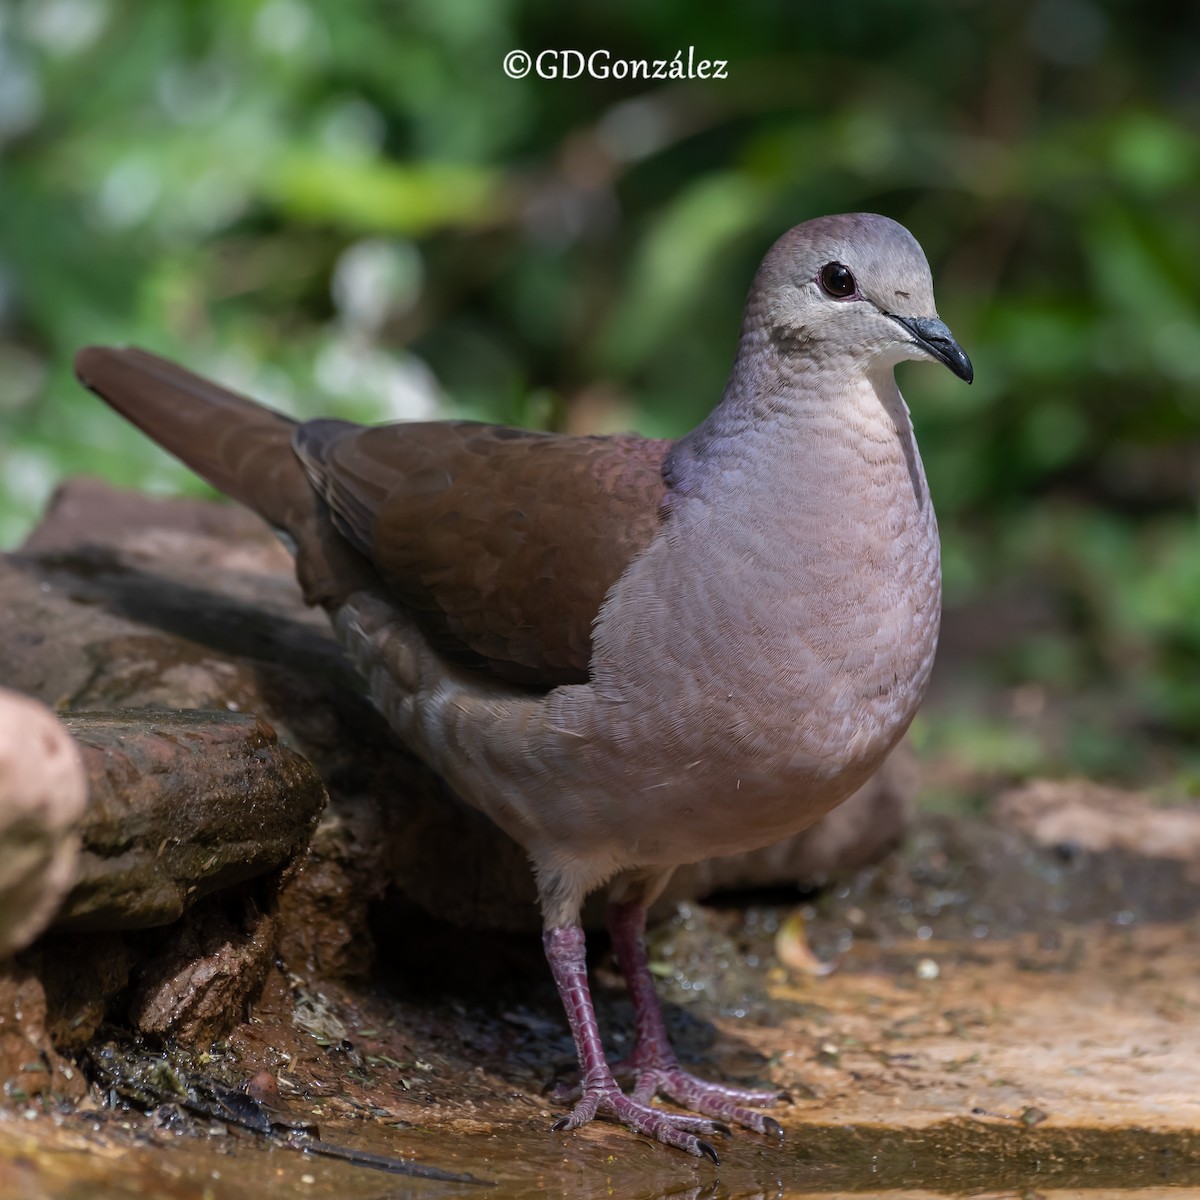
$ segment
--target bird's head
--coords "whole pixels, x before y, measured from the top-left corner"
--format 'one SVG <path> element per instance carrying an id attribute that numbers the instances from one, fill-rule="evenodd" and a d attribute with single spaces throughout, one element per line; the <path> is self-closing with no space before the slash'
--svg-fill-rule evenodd
<path id="1" fill-rule="evenodd" d="M 904 227 L 889 218 L 873 214 L 845 214 L 814 219 L 794 227 L 773 245 L 759 270 L 749 321 L 763 323 L 782 356 L 820 359 L 828 363 L 840 358 L 874 367 L 888 367 L 907 359 L 934 359 L 970 384 L 974 376 L 971 361 L 936 313 L 930 269 L 920 245 Z"/>

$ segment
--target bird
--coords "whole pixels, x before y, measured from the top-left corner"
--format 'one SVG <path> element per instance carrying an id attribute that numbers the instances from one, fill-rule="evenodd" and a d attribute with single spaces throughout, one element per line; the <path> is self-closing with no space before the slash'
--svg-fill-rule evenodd
<path id="1" fill-rule="evenodd" d="M 558 434 L 463 421 L 403 422 L 371 427 L 333 419 L 298 422 L 140 348 L 84 347 L 75 358 L 81 383 L 219 490 L 261 515 L 290 545 L 307 603 L 322 606 L 376 706 L 405 745 L 526 849 L 537 881 L 545 953 L 565 1011 L 581 1069 L 577 1103 L 552 1128 L 576 1129 L 600 1115 L 665 1144 L 718 1161 L 710 1137 L 735 1125 L 782 1138 L 782 1125 L 764 1111 L 787 1096 L 705 1080 L 683 1069 L 669 1041 L 645 951 L 646 913 L 677 865 L 761 847 L 801 831 L 855 791 L 876 769 L 909 727 L 931 676 L 941 612 L 940 536 L 908 409 L 893 376 L 901 360 L 936 361 L 970 384 L 972 363 L 936 312 L 930 266 L 916 238 L 892 218 L 857 212 L 809 219 L 784 233 L 765 254 L 748 294 L 732 369 L 717 403 L 695 428 L 676 440 Z M 628 984 L 637 1026 L 627 1092 L 605 1055 L 588 982 L 581 901 L 606 884 L 612 949 Z"/>

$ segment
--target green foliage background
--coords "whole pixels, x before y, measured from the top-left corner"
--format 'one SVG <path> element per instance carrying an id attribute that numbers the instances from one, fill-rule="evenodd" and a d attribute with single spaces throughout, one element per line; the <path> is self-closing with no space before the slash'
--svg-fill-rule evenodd
<path id="1" fill-rule="evenodd" d="M 16 544 L 59 477 L 83 471 L 154 490 L 194 489 L 194 481 L 73 384 L 71 354 L 88 341 L 135 342 L 176 357 L 300 413 L 337 412 L 364 419 L 461 414 L 565 428 L 681 433 L 715 401 L 729 364 L 745 289 L 762 251 L 788 225 L 826 211 L 874 209 L 907 223 L 930 253 L 943 315 L 973 357 L 978 381 L 969 389 L 928 365 L 901 368 L 945 534 L 948 645 L 958 693 L 976 696 L 984 724 L 950 720 L 926 737 L 964 739 L 1015 773 L 1058 764 L 1124 777 L 1157 772 L 1194 782 L 1200 701 L 1200 141 L 1200 27 L 1195 6 L 1092 0 L 854 0 L 845 4 L 502 0 L 0 0 L 0 543 Z M 668 58 L 687 47 L 729 62 L 727 82 L 506 79 L 500 64 L 509 49 L 610 49 L 614 58 Z"/>

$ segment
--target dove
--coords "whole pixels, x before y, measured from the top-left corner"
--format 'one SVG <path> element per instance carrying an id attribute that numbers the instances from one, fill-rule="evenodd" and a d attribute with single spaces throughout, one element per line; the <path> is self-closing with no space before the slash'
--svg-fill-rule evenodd
<path id="1" fill-rule="evenodd" d="M 929 682 L 941 613 L 938 527 L 908 411 L 893 370 L 906 359 L 939 362 L 970 384 L 972 364 L 936 311 L 930 269 L 917 240 L 894 220 L 868 213 L 812 219 L 788 231 L 768 250 L 749 291 L 733 366 L 720 399 L 696 428 L 677 440 L 565 435 L 454 421 L 361 426 L 332 418 L 299 423 L 140 349 L 87 347 L 75 359 L 80 381 L 215 487 L 259 514 L 292 546 L 305 599 L 324 608 L 374 703 L 407 746 L 528 851 L 540 898 L 545 953 L 570 1026 L 582 1075 L 577 1103 L 553 1128 L 574 1129 L 601 1115 L 666 1144 L 717 1161 L 709 1136 L 735 1125 L 782 1137 L 782 1126 L 765 1112 L 782 1094 L 706 1081 L 684 1070 L 671 1049 L 644 950 L 646 912 L 676 866 L 761 847 L 803 830 L 863 784 L 907 730 Z M 605 1056 L 589 988 L 580 908 L 585 895 L 607 885 L 613 951 L 629 986 L 638 1032 L 625 1093 Z"/>

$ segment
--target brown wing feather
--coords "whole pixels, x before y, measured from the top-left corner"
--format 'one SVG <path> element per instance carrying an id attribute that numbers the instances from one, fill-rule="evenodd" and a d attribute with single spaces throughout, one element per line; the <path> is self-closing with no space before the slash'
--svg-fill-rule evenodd
<path id="1" fill-rule="evenodd" d="M 664 490 L 660 464 L 671 443 L 632 437 L 570 437 L 464 422 L 414 423 L 368 428 L 322 420 L 299 427 L 293 444 L 313 483 L 333 511 L 340 532 L 369 557 L 398 600 L 420 613 L 443 651 L 465 650 L 503 678 L 537 688 L 586 680 L 591 653 L 591 627 L 606 593 L 631 561 L 657 533 Z"/>

